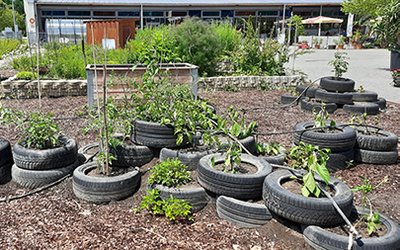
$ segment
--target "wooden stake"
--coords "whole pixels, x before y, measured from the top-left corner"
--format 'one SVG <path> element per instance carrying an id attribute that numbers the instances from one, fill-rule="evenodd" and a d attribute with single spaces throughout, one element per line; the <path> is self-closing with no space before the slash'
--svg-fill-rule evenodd
<path id="1" fill-rule="evenodd" d="M 103 113 L 104 111 L 103 118 L 104 116 L 105 141 L 104 146 L 105 146 L 104 150 L 106 158 L 106 161 L 104 166 L 106 175 L 109 175 L 110 170 L 109 167 L 109 152 L 108 141 L 109 141 L 107 117 L 106 103 L 107 99 L 107 88 L 106 83 L 107 67 L 107 54 L 106 56 L 107 50 L 107 43 L 105 43 L 104 50 L 104 54 L 103 75 Z M 107 31 L 105 27 L 104 29 L 104 39 L 108 38 L 107 37 Z"/>

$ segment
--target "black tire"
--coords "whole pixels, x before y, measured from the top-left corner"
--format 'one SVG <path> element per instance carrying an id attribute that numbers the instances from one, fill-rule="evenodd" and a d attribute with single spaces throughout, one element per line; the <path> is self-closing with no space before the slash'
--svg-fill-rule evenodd
<path id="1" fill-rule="evenodd" d="M 314 121 L 308 121 L 304 122 L 301 122 L 295 125 L 294 130 L 299 131 L 294 134 L 294 144 L 297 145 L 301 142 L 308 144 L 316 145 L 322 148 L 330 148 L 332 153 L 346 151 L 353 148 L 355 144 L 356 140 L 356 133 L 354 128 L 348 127 L 341 127 L 337 133 L 322 133 L 315 130 L 305 131 L 301 132 L 301 130 L 308 129 L 312 128 L 314 125 Z"/>
<path id="2" fill-rule="evenodd" d="M 351 105 L 347 104 L 343 106 L 343 110 L 350 113 L 356 113 L 361 114 L 365 113 L 368 115 L 376 115 L 378 114 L 380 109 L 378 104 L 371 102 L 353 102 L 355 103 Z"/>
<path id="3" fill-rule="evenodd" d="M 234 198 L 223 196 L 219 196 L 216 202 L 216 207 L 218 215 L 221 218 L 231 222 L 241 227 L 249 228 L 254 227 L 260 226 L 265 224 L 272 218 L 271 214 L 264 204 L 260 204 L 238 200 Z"/>
<path id="4" fill-rule="evenodd" d="M 352 249 L 373 250 L 379 249 L 380 250 L 393 250 L 400 249 L 400 229 L 397 223 L 385 216 L 380 213 L 380 220 L 383 225 L 387 228 L 387 233 L 384 235 L 379 237 L 365 238 L 367 239 L 362 238 L 358 240 L 354 240 Z M 309 245 L 315 249 L 336 250 L 347 249 L 349 244 L 349 239 L 348 235 L 345 236 L 334 233 L 317 226 L 306 226 L 303 231 L 303 236 L 305 240 Z M 352 214 L 368 214 L 368 211 L 357 207 L 357 210 L 352 210 Z"/>
<path id="5" fill-rule="evenodd" d="M 107 203 L 111 201 L 123 199 L 135 193 L 140 183 L 141 175 L 139 171 L 135 169 L 121 175 L 104 177 L 90 176 L 86 174 L 97 167 L 97 163 L 92 162 L 79 166 L 73 173 L 73 190 L 75 195 L 80 199 L 94 203 L 100 204 L 103 203 Z"/>
<path id="6" fill-rule="evenodd" d="M 282 165 L 283 165 L 286 158 L 286 154 L 284 153 L 279 154 L 274 156 L 259 156 L 266 161 L 271 164 Z"/>
<path id="7" fill-rule="evenodd" d="M 291 94 L 285 93 L 281 95 L 280 99 L 280 103 L 283 104 L 296 104 L 298 103 L 294 103 L 298 97 L 296 96 L 292 96 Z"/>
<path id="8" fill-rule="evenodd" d="M 380 165 L 383 165 L 396 164 L 398 159 L 398 153 L 397 149 L 392 151 L 375 151 L 363 149 L 360 149 L 356 148 L 355 151 L 355 159 L 357 162 L 364 163 Z"/>
<path id="9" fill-rule="evenodd" d="M 302 92 L 305 92 L 304 91 L 308 86 L 303 85 L 299 85 L 297 86 L 296 87 L 296 91 L 299 95 L 303 93 L 304 96 L 306 97 L 313 98 L 315 97 L 315 93 L 318 88 L 316 87 L 309 87 L 305 93 Z"/>
<path id="10" fill-rule="evenodd" d="M 348 168 L 351 164 L 351 161 L 354 161 L 354 149 L 352 149 L 342 152 L 338 152 L 329 154 L 329 158 L 326 165 L 330 172 L 334 172 Z"/>
<path id="11" fill-rule="evenodd" d="M 1 166 L 12 161 L 12 154 L 11 147 L 9 141 L 6 140 L 2 138 L 0 138 L 0 166 Z"/>
<path id="12" fill-rule="evenodd" d="M 71 174 L 78 165 L 78 160 L 68 166 L 60 168 L 47 170 L 32 170 L 24 169 L 19 167 L 15 164 L 11 167 L 12 180 L 22 186 L 28 188 L 36 188 L 47 185 L 60 179 L 66 176 Z"/>
<path id="13" fill-rule="evenodd" d="M 308 99 L 302 99 L 300 105 L 301 109 L 313 112 L 313 111 L 318 112 L 322 109 L 322 103 L 317 101 L 313 99 L 312 100 Z M 333 113 L 337 110 L 337 105 L 334 103 L 325 103 L 325 109 L 328 113 L 332 114 Z"/>
<path id="14" fill-rule="evenodd" d="M 78 149 L 78 154 L 84 155 L 84 156 L 86 160 L 90 157 L 97 152 L 100 152 L 100 143 L 98 142 L 92 142 L 94 143 L 90 143 Z M 91 151 L 91 153 L 88 152 Z"/>
<path id="15" fill-rule="evenodd" d="M 354 92 L 352 93 L 353 97 L 353 102 L 376 102 L 378 99 L 378 95 L 376 92 L 370 91 L 366 91 L 362 92 Z"/>
<path id="16" fill-rule="evenodd" d="M 379 99 L 375 102 L 374 103 L 378 104 L 380 109 L 382 110 L 386 109 L 387 103 L 386 104 L 386 99 L 382 98 L 377 98 Z"/>
<path id="17" fill-rule="evenodd" d="M 181 149 L 175 150 L 174 149 L 162 148 L 160 154 L 160 160 L 161 162 L 166 160 L 176 158 L 180 160 L 183 164 L 187 166 L 189 171 L 192 171 L 197 169 L 198 168 L 200 159 L 204 156 L 209 154 L 214 153 L 213 150 L 200 151 L 196 151 L 180 150 Z"/>
<path id="18" fill-rule="evenodd" d="M 335 209 L 331 201 L 327 198 L 320 198 L 306 197 L 291 192 L 282 187 L 281 182 L 284 180 L 290 180 L 293 175 L 289 170 L 278 170 L 267 176 L 264 182 L 263 191 L 263 198 L 268 209 L 278 215 L 291 221 L 303 224 L 325 226 L 333 226 L 343 223 L 343 219 Z M 351 189 L 342 182 L 332 177 L 329 184 L 336 192 L 333 198 L 346 216 L 350 215 L 353 204 L 353 195 Z"/>
<path id="19" fill-rule="evenodd" d="M 145 165 L 153 159 L 153 153 L 147 146 L 135 145 L 130 145 L 125 144 L 109 149 L 110 153 L 118 159 L 112 161 L 112 165 L 116 167 L 126 168 L 129 167 L 133 167 L 137 166 L 139 167 Z"/>
<path id="20" fill-rule="evenodd" d="M 176 198 L 184 200 L 190 203 L 192 207 L 192 212 L 194 213 L 199 211 L 205 207 L 208 203 L 209 199 L 206 192 L 204 188 L 200 186 L 198 187 L 192 187 L 188 188 L 184 187 L 180 188 L 171 188 L 160 185 L 155 185 L 153 186 L 148 186 L 148 188 L 156 189 L 160 191 L 160 198 L 164 200 L 170 198 L 171 195 Z"/>
<path id="21" fill-rule="evenodd" d="M 377 131 L 378 135 L 374 134 L 369 135 L 362 132 L 366 130 L 366 129 L 362 127 L 357 127 L 356 147 L 362 149 L 377 151 L 391 151 L 396 150 L 398 141 L 398 136 L 392 133 L 383 130 Z"/>
<path id="22" fill-rule="evenodd" d="M 51 149 L 38 150 L 32 149 L 28 149 L 24 147 L 18 143 L 14 145 L 13 150 L 13 154 L 15 165 L 21 168 L 29 170 L 48 170 L 66 167 L 74 163 L 77 159 L 77 145 L 75 140 L 68 138 L 62 135 L 59 139 L 63 146 Z"/>
<path id="23" fill-rule="evenodd" d="M 319 89 L 315 92 L 315 99 L 319 100 L 326 103 L 346 104 L 351 104 L 353 103 L 352 98 L 352 94 L 350 93 L 343 93 L 329 92 L 325 90 Z"/>
<path id="24" fill-rule="evenodd" d="M 176 148 L 180 146 L 183 146 L 188 143 L 186 139 L 181 145 L 176 145 L 177 136 L 174 135 L 174 128 L 170 126 L 162 125 L 158 123 L 136 120 L 134 123 L 134 129 L 132 137 L 132 141 L 138 144 L 150 147 L 158 148 L 162 148 L 166 147 L 171 148 Z"/>
<path id="25" fill-rule="evenodd" d="M 342 93 L 347 92 L 353 92 L 354 90 L 355 83 L 353 80 L 345 78 L 329 77 L 322 77 L 320 81 L 320 87 L 325 90 L 332 92 L 338 92 Z"/>
<path id="26" fill-rule="evenodd" d="M 260 158 L 244 154 L 241 155 L 242 162 L 250 164 L 257 167 L 257 172 L 252 174 L 235 174 L 216 170 L 211 165 L 211 159 L 214 158 L 216 164 L 224 161 L 225 156 L 221 154 L 211 154 L 201 158 L 198 170 L 198 183 L 207 190 L 219 195 L 224 195 L 235 198 L 242 199 L 255 199 L 261 197 L 262 191 L 262 184 L 265 177 L 273 170 L 269 163 Z"/>
<path id="27" fill-rule="evenodd" d="M 11 180 L 11 167 L 13 164 L 13 162 L 11 161 L 6 163 L 5 163 L 2 165 L 0 165 L 0 184 L 2 184 L 6 183 Z"/>

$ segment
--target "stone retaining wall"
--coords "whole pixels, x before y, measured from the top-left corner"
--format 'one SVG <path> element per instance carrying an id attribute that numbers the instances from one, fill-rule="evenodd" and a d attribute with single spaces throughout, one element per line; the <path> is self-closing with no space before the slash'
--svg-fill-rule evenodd
<path id="1" fill-rule="evenodd" d="M 77 96 L 87 96 L 87 84 L 86 80 L 40 80 L 42 92 L 42 97 L 54 97 Z M 18 99 L 31 98 L 38 98 L 38 85 L 37 80 L 29 81 L 31 80 L 17 80 L 10 78 L 0 83 L 0 97 L 7 98 L 14 98 Z"/>
<path id="2" fill-rule="evenodd" d="M 304 83 L 305 80 L 303 76 L 299 75 L 294 75 L 292 76 L 226 76 L 212 77 L 200 78 L 199 83 L 199 87 L 208 90 L 236 90 L 249 88 L 260 89 L 270 89 L 276 87 L 282 87 L 286 85 L 298 85 Z"/>

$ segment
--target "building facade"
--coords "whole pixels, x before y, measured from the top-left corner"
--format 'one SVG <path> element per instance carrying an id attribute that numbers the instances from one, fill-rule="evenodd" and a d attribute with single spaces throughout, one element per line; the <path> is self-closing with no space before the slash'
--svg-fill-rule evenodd
<path id="1" fill-rule="evenodd" d="M 140 0 L 24 0 L 27 25 L 28 36 L 33 37 L 38 32 L 47 36 L 57 36 L 61 37 L 72 36 L 76 37 L 85 34 L 85 28 L 83 24 L 84 20 L 131 18 L 137 18 L 137 28 L 153 26 L 170 23 L 185 17 L 198 17 L 205 20 L 219 20 L 226 19 L 238 25 L 250 16 L 260 29 L 260 33 L 268 34 L 271 30 L 280 28 L 279 21 L 286 19 L 295 14 L 299 15 L 305 18 L 314 17 L 320 15 L 339 18 L 345 17 L 340 10 L 341 0 L 235 0 L 231 1 L 223 0 L 216 1 L 212 0 Z"/>

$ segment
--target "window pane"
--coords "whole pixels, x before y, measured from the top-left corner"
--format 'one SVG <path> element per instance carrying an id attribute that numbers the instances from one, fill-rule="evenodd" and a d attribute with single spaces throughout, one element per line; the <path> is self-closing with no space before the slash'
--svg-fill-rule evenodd
<path id="1" fill-rule="evenodd" d="M 68 15 L 71 16 L 90 16 L 90 11 L 68 11 Z"/>
<path id="2" fill-rule="evenodd" d="M 131 12 L 125 11 L 119 11 L 118 14 L 120 16 L 131 16 L 138 17 L 140 16 L 140 12 L 138 11 L 129 11 Z"/>
<path id="3" fill-rule="evenodd" d="M 94 16 L 115 16 L 115 12 L 113 11 L 95 11 L 94 14 Z"/>
<path id="4" fill-rule="evenodd" d="M 220 16 L 220 12 L 218 11 L 203 11 L 203 17 L 218 17 Z"/>

